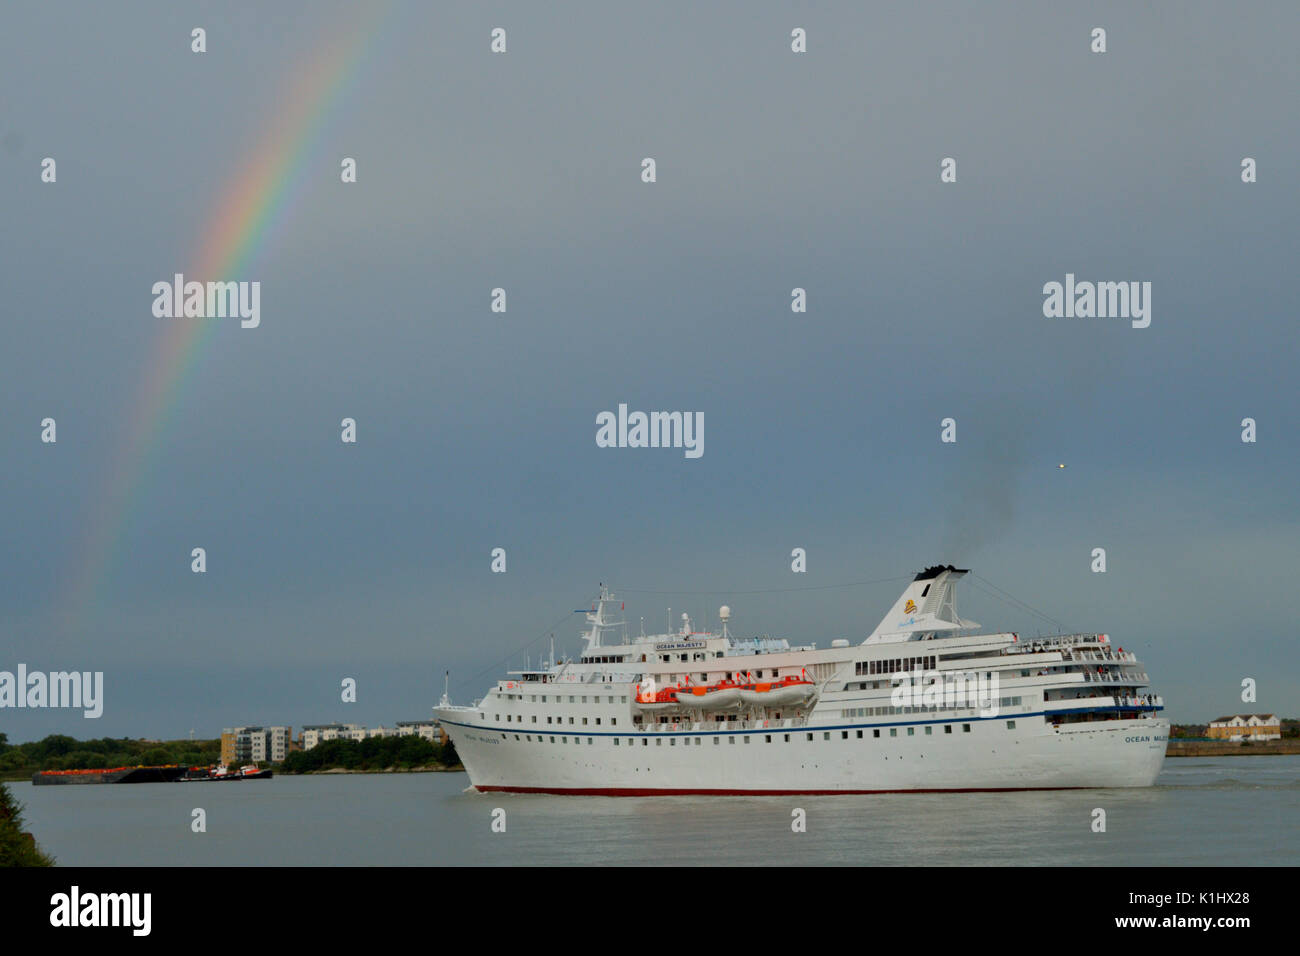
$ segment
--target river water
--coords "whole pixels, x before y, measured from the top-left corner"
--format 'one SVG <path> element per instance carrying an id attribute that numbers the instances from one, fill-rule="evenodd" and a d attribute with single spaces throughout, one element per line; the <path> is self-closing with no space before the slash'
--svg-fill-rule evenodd
<path id="1" fill-rule="evenodd" d="M 1155 787 L 1144 789 L 981 794 L 939 794 L 820 797 L 690 797 L 622 798 L 467 793 L 464 773 L 287 776 L 230 784 L 165 784 L 35 787 L 23 783 L 9 784 L 26 808 L 27 825 L 43 847 L 65 865 L 532 865 L 579 864 L 902 865 L 1294 865 L 1300 862 L 1300 756 L 1169 758 Z M 205 811 L 206 832 L 192 832 L 193 809 Z M 792 832 L 796 808 L 806 813 L 806 832 Z M 1105 833 L 1092 830 L 1096 808 L 1105 810 Z M 505 832 L 494 832 L 493 822 L 503 809 Z"/>

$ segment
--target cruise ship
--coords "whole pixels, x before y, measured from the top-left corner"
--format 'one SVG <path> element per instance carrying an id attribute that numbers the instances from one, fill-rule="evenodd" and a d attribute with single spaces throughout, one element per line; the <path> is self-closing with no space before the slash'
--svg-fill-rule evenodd
<path id="1" fill-rule="evenodd" d="M 434 709 L 478 791 L 625 796 L 840 794 L 1141 787 L 1153 785 L 1165 756 L 1169 727 L 1140 660 L 1101 633 L 1028 638 L 1012 632 L 978 633 L 979 625 L 957 616 L 955 584 L 967 571 L 947 564 L 919 572 L 878 626 L 859 643 L 834 639 L 826 649 L 768 637 L 743 639 L 730 634 L 730 607 L 719 609 L 720 631 L 696 630 L 686 613 L 677 632 L 629 637 L 614 594 L 603 586 L 589 613 L 580 658 L 508 673 L 472 706 L 454 706 L 446 695 Z"/>

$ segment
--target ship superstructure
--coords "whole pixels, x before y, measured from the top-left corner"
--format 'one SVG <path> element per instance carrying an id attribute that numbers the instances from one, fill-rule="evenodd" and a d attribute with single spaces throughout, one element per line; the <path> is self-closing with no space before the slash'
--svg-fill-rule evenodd
<path id="1" fill-rule="evenodd" d="M 676 632 L 629 637 L 614 594 L 604 587 L 587 615 L 581 657 L 509 673 L 472 706 L 453 706 L 446 696 L 434 711 L 453 742 L 475 789 L 489 791 L 624 795 L 852 793 L 1004 790 L 1150 786 L 1163 763 L 1169 728 L 1142 664 L 1102 633 L 1026 638 L 1012 632 L 977 634 L 978 625 L 957 616 L 955 583 L 968 572 L 949 566 L 930 567 L 917 575 L 881 622 L 860 644 L 838 639 L 825 649 L 774 638 L 738 639 L 729 632 L 730 608 L 719 609 L 720 631 L 696 630 L 687 614 Z"/>

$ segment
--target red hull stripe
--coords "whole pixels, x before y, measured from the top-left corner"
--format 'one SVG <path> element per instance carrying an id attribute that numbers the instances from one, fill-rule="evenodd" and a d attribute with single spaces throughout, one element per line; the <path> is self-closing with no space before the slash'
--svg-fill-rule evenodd
<path id="1" fill-rule="evenodd" d="M 730 796 L 853 795 L 888 794 L 969 793 L 990 793 L 1090 789 L 1085 787 L 1017 787 L 994 788 L 939 788 L 888 790 L 868 790 L 854 789 L 832 790 L 780 789 L 693 789 L 617 788 L 558 788 L 502 786 L 476 786 L 479 792 L 529 793 L 563 795 L 620 796 L 673 796 L 696 795 Z"/>

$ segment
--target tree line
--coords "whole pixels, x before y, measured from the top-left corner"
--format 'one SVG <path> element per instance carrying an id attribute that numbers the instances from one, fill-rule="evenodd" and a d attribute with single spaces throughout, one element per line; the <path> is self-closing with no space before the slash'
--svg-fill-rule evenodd
<path id="1" fill-rule="evenodd" d="M 51 735 L 37 741 L 10 745 L 5 734 L 0 733 L 0 776 L 13 779 L 44 770 L 63 770 L 142 765 L 182 764 L 189 766 L 204 766 L 220 762 L 220 740 L 180 740 L 160 742 L 125 738 L 104 738 L 81 740 L 65 735 Z"/>
<path id="2" fill-rule="evenodd" d="M 429 766 L 457 766 L 459 761 L 452 744 L 437 745 L 417 735 L 402 736 L 371 737 L 358 741 L 339 739 L 324 741 L 311 749 L 290 752 L 280 768 L 283 773 L 303 773 L 331 769 L 364 770 L 383 770 L 391 767 L 405 769 Z"/>

